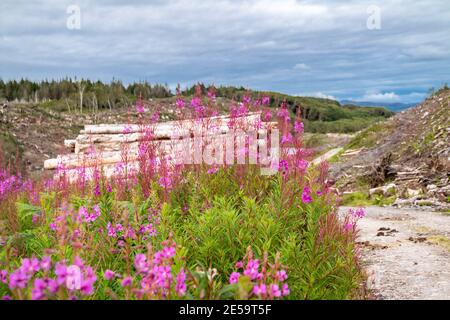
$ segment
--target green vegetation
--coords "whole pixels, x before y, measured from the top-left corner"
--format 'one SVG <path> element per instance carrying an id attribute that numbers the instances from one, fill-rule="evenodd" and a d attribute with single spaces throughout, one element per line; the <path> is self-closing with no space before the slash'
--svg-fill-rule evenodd
<path id="1" fill-rule="evenodd" d="M 369 196 L 367 192 L 361 191 L 357 191 L 352 193 L 343 195 L 342 200 L 342 205 L 349 206 L 357 206 L 361 207 L 368 206 L 379 206 L 392 205 L 395 201 L 397 197 L 394 195 L 387 197 L 380 195 L 375 195 L 372 197 Z"/>
<path id="2" fill-rule="evenodd" d="M 379 138 L 380 133 L 384 134 L 388 134 L 392 128 L 393 124 L 390 124 L 386 122 L 381 123 L 377 123 L 372 125 L 365 130 L 359 133 L 346 145 L 346 149 L 356 149 L 364 147 L 368 148 L 375 147 L 376 143 Z"/>

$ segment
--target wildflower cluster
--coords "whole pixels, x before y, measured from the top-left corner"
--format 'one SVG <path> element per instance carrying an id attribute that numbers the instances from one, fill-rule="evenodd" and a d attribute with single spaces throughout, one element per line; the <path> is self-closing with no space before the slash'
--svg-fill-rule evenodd
<path id="1" fill-rule="evenodd" d="M 8 286 L 17 298 L 38 300 L 47 299 L 58 299 L 62 298 L 75 299 L 90 296 L 94 293 L 94 287 L 97 277 L 93 268 L 86 265 L 81 258 L 75 257 L 72 264 L 67 264 L 66 259 L 53 263 L 51 257 L 47 255 L 39 259 L 35 257 L 23 259 L 20 267 L 10 272 L 3 270 L 0 271 L 0 281 Z M 7 298 L 12 299 L 8 294 Z"/>
<path id="2" fill-rule="evenodd" d="M 286 282 L 288 276 L 286 272 L 279 263 L 279 258 L 278 254 L 273 265 L 268 262 L 267 254 L 264 256 L 264 260 L 262 262 L 258 259 L 254 259 L 251 249 L 248 249 L 247 258 L 245 262 L 239 261 L 235 264 L 235 268 L 239 271 L 232 272 L 229 278 L 229 284 L 237 284 L 241 279 L 249 280 L 251 284 L 251 291 L 248 293 L 249 297 L 254 297 L 258 299 L 279 299 L 290 294 L 290 290 L 288 285 Z"/>

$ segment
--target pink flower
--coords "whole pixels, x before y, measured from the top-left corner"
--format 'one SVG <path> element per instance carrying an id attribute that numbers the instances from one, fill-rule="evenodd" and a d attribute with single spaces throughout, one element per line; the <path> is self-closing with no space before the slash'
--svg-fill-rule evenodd
<path id="1" fill-rule="evenodd" d="M 364 209 L 363 208 L 359 208 L 354 211 L 353 212 L 353 216 L 356 218 L 360 219 L 366 216 L 366 213 Z"/>
<path id="2" fill-rule="evenodd" d="M 163 253 L 166 258 L 170 258 L 174 257 L 176 252 L 175 247 L 164 247 L 163 249 Z"/>
<path id="3" fill-rule="evenodd" d="M 281 297 L 281 291 L 279 290 L 279 286 L 275 284 L 272 284 L 270 287 L 270 295 L 274 297 Z"/>
<path id="4" fill-rule="evenodd" d="M 114 278 L 115 276 L 115 272 L 114 272 L 111 270 L 107 269 L 104 273 L 104 278 L 109 281 L 110 280 Z"/>
<path id="5" fill-rule="evenodd" d="M 290 115 L 287 106 L 287 104 L 283 102 L 282 105 L 277 114 L 278 117 L 285 122 L 288 122 L 290 119 Z"/>
<path id="6" fill-rule="evenodd" d="M 51 258 L 48 256 L 44 256 L 41 260 L 40 264 L 41 268 L 45 271 L 49 271 L 51 267 Z"/>
<path id="7" fill-rule="evenodd" d="M 282 289 L 282 295 L 285 296 L 286 296 L 290 294 L 290 290 L 287 284 L 283 284 Z"/>
<path id="8" fill-rule="evenodd" d="M 145 111 L 145 109 L 143 103 L 140 101 L 139 100 L 136 104 L 136 111 L 139 113 L 144 113 Z"/>
<path id="9" fill-rule="evenodd" d="M 0 282 L 4 283 L 5 285 L 7 282 L 7 278 L 8 274 L 7 270 L 1 270 L 0 273 Z"/>
<path id="10" fill-rule="evenodd" d="M 352 231 L 354 227 L 354 224 L 350 222 L 346 223 L 344 225 L 344 230 L 347 232 Z"/>
<path id="11" fill-rule="evenodd" d="M 279 270 L 281 271 L 277 271 L 276 276 L 277 280 L 281 281 L 281 282 L 286 280 L 288 277 L 285 270 Z"/>
<path id="12" fill-rule="evenodd" d="M 288 133 L 282 136 L 281 143 L 283 145 L 290 143 L 293 143 L 293 138 L 292 134 L 288 132 Z"/>
<path id="13" fill-rule="evenodd" d="M 57 281 L 58 285 L 61 285 L 66 282 L 67 272 L 67 268 L 65 264 L 61 262 L 57 262 L 56 266 L 55 267 L 55 273 L 57 277 Z"/>
<path id="14" fill-rule="evenodd" d="M 269 105 L 270 103 L 270 97 L 268 96 L 263 96 L 262 99 L 262 104 L 265 105 Z"/>
<path id="15" fill-rule="evenodd" d="M 117 233 L 116 235 L 116 230 L 113 225 L 109 222 L 108 221 L 107 228 L 107 233 L 109 237 L 116 237 Z"/>
<path id="16" fill-rule="evenodd" d="M 255 285 L 253 288 L 253 294 L 257 295 L 258 296 L 263 296 L 267 294 L 267 289 L 265 284 L 261 284 L 259 285 Z"/>
<path id="17" fill-rule="evenodd" d="M 185 107 L 185 103 L 184 100 L 183 100 L 179 98 L 177 98 L 176 101 L 176 105 L 179 109 L 183 109 Z"/>
<path id="18" fill-rule="evenodd" d="M 240 275 L 240 273 L 238 272 L 234 272 L 230 275 L 229 282 L 231 284 L 233 284 L 238 282 Z"/>
<path id="19" fill-rule="evenodd" d="M 305 203 L 311 203 L 312 201 L 310 189 L 309 187 L 304 187 L 302 195 L 302 202 Z"/>
<path id="20" fill-rule="evenodd" d="M 162 176 L 164 177 L 160 177 L 158 181 L 159 185 L 164 188 L 170 190 L 172 187 L 172 182 L 171 178 L 167 176 Z"/>
<path id="21" fill-rule="evenodd" d="M 296 165 L 297 165 L 298 170 L 302 172 L 305 172 L 309 165 L 308 161 L 304 160 L 305 159 L 301 159 L 299 160 L 298 160 Z"/>
<path id="22" fill-rule="evenodd" d="M 201 107 L 201 99 L 197 97 L 193 97 L 190 103 L 191 106 L 195 108 L 199 107 L 200 105 Z"/>
<path id="23" fill-rule="evenodd" d="M 159 111 L 158 113 L 157 111 L 153 113 L 150 119 L 151 121 L 155 122 L 159 121 L 160 117 Z"/>
<path id="24" fill-rule="evenodd" d="M 243 267 L 243 265 L 242 261 L 238 261 L 237 263 L 236 261 L 235 268 L 239 269 Z"/>
<path id="25" fill-rule="evenodd" d="M 272 114 L 270 110 L 269 110 L 264 113 L 264 117 L 263 118 L 265 122 L 266 120 L 266 122 L 271 120 L 272 118 Z"/>
<path id="26" fill-rule="evenodd" d="M 177 293 L 180 297 L 185 295 L 187 287 L 185 282 L 186 280 L 186 275 L 183 268 L 182 268 L 178 274 L 176 278 L 176 288 L 175 288 Z"/>
<path id="27" fill-rule="evenodd" d="M 207 172 L 209 174 L 216 174 L 214 173 L 218 172 L 219 168 L 215 167 L 211 168 L 209 168 Z"/>
<path id="28" fill-rule="evenodd" d="M 295 121 L 294 126 L 294 131 L 297 133 L 303 133 L 304 131 L 304 126 L 303 122 Z"/>
<path id="29" fill-rule="evenodd" d="M 279 163 L 278 169 L 281 170 L 282 174 L 285 175 L 288 173 L 289 169 L 289 165 L 287 161 L 285 160 L 281 160 Z"/>
<path id="30" fill-rule="evenodd" d="M 141 273 L 145 273 L 148 272 L 149 268 L 148 264 L 147 263 L 147 257 L 143 254 L 137 254 L 135 258 L 134 263 L 135 266 L 137 271 Z"/>
<path id="31" fill-rule="evenodd" d="M 245 276 L 249 276 L 251 280 L 253 280 L 257 278 L 259 274 L 259 270 L 258 272 L 259 266 L 259 260 L 255 259 L 256 260 L 251 259 L 248 263 L 246 269 L 244 270 L 244 274 Z"/>
<path id="32" fill-rule="evenodd" d="M 132 283 L 132 278 L 129 276 L 125 277 L 121 282 L 121 286 L 123 287 L 130 286 Z"/>
<path id="33" fill-rule="evenodd" d="M 35 279 L 33 287 L 31 296 L 32 300 L 40 300 L 44 298 L 45 296 L 45 292 L 44 292 L 47 287 L 46 282 L 43 280 L 39 278 Z"/>

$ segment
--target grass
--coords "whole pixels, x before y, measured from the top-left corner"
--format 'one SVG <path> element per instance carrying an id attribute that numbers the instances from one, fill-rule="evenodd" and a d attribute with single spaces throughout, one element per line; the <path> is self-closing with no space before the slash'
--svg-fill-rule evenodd
<path id="1" fill-rule="evenodd" d="M 442 247 L 450 251 L 450 239 L 444 236 L 438 235 L 433 236 L 427 237 L 427 240 L 432 243 Z"/>
<path id="2" fill-rule="evenodd" d="M 384 136 L 384 134 L 388 134 L 391 129 L 391 125 L 385 122 L 380 122 L 382 123 L 377 123 L 370 126 L 370 127 L 358 134 L 346 145 L 346 149 L 357 149 L 365 147 L 366 148 L 371 148 L 375 146 L 381 132 Z"/>
<path id="3" fill-rule="evenodd" d="M 395 195 L 386 197 L 380 195 L 376 195 L 370 198 L 367 192 L 357 191 L 352 193 L 343 195 L 342 200 L 342 205 L 349 206 L 357 206 L 361 207 L 370 206 L 385 206 L 392 205 L 395 201 L 397 197 Z"/>

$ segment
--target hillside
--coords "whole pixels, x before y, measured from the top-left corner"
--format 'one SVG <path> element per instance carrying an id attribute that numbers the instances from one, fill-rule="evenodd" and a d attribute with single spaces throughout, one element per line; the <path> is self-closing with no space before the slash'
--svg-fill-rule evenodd
<path id="1" fill-rule="evenodd" d="M 408 109 L 385 121 L 376 124 L 360 133 L 347 144 L 344 152 L 332 166 L 331 171 L 339 190 L 346 193 L 344 200 L 363 202 L 373 200 L 383 203 L 393 203 L 399 206 L 437 206 L 447 210 L 449 206 L 450 186 L 450 89 L 442 89 L 414 108 Z"/>
<path id="2" fill-rule="evenodd" d="M 77 90 L 77 83 L 67 80 L 36 83 L 24 80 L 17 82 L 0 82 L 0 104 L 0 141 L 3 151 L 3 164 L 16 161 L 17 155 L 22 159 L 21 166 L 33 172 L 40 172 L 43 161 L 53 157 L 64 149 L 63 140 L 73 138 L 83 125 L 101 123 L 121 123 L 132 122 L 137 119 L 136 111 L 132 106 L 137 94 L 144 92 L 142 96 L 151 114 L 156 111 L 160 114 L 161 120 L 170 120 L 175 109 L 176 97 L 159 85 L 139 84 L 130 84 L 125 88 L 119 81 L 108 84 L 86 81 L 83 96 L 83 112 L 80 111 Z M 342 105 L 333 100 L 307 97 L 296 97 L 274 92 L 266 92 L 250 91 L 243 88 L 229 87 L 220 87 L 216 89 L 217 102 L 223 110 L 229 110 L 230 106 L 245 95 L 252 95 L 254 99 L 266 95 L 270 97 L 270 107 L 276 109 L 285 100 L 293 117 L 299 110 L 305 123 L 305 131 L 309 133 L 305 141 L 308 148 L 316 148 L 318 153 L 328 148 L 335 147 L 341 140 L 348 141 L 349 135 L 336 136 L 336 133 L 352 133 L 393 115 L 393 113 L 383 108 L 372 108 L 349 105 Z M 181 97 L 188 102 L 192 97 L 194 87 L 183 92 Z M 207 87 L 199 85 L 206 95 Z M 159 97 L 168 95 L 171 97 Z"/>

